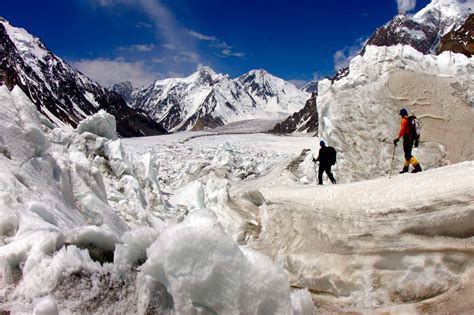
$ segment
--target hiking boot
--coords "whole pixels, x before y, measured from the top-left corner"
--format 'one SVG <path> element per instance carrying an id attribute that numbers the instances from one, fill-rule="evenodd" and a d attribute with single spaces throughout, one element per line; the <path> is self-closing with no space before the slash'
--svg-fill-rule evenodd
<path id="1" fill-rule="evenodd" d="M 416 166 L 415 166 L 413 171 L 411 172 L 413 173 L 417 173 L 422 171 L 422 169 L 420 165 L 421 164 L 416 164 Z"/>
<path id="2" fill-rule="evenodd" d="M 403 167 L 402 171 L 400 171 L 400 174 L 407 173 L 408 171 L 408 166 L 404 166 L 406 167 Z"/>

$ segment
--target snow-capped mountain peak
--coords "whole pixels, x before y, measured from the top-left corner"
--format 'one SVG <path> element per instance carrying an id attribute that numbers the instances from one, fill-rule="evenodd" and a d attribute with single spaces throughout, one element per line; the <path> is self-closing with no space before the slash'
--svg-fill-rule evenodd
<path id="1" fill-rule="evenodd" d="M 185 78 L 174 78 L 156 81 L 150 86 L 139 92 L 135 106 L 144 111 L 166 126 L 170 130 L 189 130 L 198 125 L 202 127 L 216 126 L 235 121 L 256 118 L 278 117 L 281 113 L 290 114 L 302 108 L 309 97 L 309 94 L 299 90 L 291 84 L 270 74 L 263 69 L 253 70 L 235 79 L 231 79 L 228 75 L 218 74 L 210 67 L 204 66 L 199 68 L 196 72 Z"/>
<path id="2" fill-rule="evenodd" d="M 396 16 L 384 26 L 379 28 L 368 40 L 367 45 L 384 46 L 393 46 L 398 44 L 409 45 L 421 52 L 425 54 L 435 53 L 438 49 L 439 44 L 442 37 L 451 30 L 460 26 L 474 10 L 474 0 L 434 0 L 413 16 L 402 13 Z"/>
<path id="3" fill-rule="evenodd" d="M 34 68 L 36 68 L 37 64 L 37 60 L 45 61 L 50 54 L 47 49 L 41 41 L 36 37 L 28 33 L 25 29 L 17 27 L 12 26 L 8 21 L 0 17 L 0 22 L 4 27 L 9 37 L 22 57 L 28 64 Z"/>
<path id="4" fill-rule="evenodd" d="M 198 70 L 187 78 L 189 81 L 193 81 L 198 85 L 206 85 L 211 86 L 215 84 L 221 80 L 223 76 L 221 74 L 217 74 L 214 70 L 207 66 L 201 66 Z"/>
<path id="5" fill-rule="evenodd" d="M 433 1 L 413 16 L 414 20 L 420 23 L 429 24 L 439 29 L 441 34 L 444 35 L 454 27 L 459 26 L 459 24 L 466 20 L 470 13 L 474 13 L 474 0 L 431 0 Z"/>

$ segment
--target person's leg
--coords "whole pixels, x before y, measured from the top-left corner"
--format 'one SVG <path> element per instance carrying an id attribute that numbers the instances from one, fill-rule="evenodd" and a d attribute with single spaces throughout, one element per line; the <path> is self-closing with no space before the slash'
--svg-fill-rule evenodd
<path id="1" fill-rule="evenodd" d="M 413 173 L 421 172 L 422 170 L 421 166 L 420 165 L 415 156 L 412 156 L 410 160 L 410 162 L 414 169 L 412 172 Z"/>
<path id="2" fill-rule="evenodd" d="M 411 152 L 412 150 L 412 144 L 407 137 L 404 137 L 403 142 L 404 157 L 405 157 L 404 165 L 403 170 L 399 173 L 404 173 L 408 172 L 409 167 L 411 158 L 412 158 Z"/>
<path id="3" fill-rule="evenodd" d="M 336 181 L 331 171 L 331 166 L 327 166 L 325 171 L 326 171 L 327 174 L 330 180 L 333 184 L 336 184 Z"/>
<path id="4" fill-rule="evenodd" d="M 324 184 L 322 182 L 322 178 L 324 170 L 324 169 L 321 165 L 320 163 L 318 171 L 318 184 L 320 185 Z"/>

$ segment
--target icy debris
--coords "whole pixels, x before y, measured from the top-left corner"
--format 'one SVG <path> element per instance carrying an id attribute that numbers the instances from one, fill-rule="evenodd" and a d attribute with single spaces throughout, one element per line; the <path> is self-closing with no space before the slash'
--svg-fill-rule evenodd
<path id="1" fill-rule="evenodd" d="M 82 226 L 66 232 L 65 243 L 75 245 L 80 248 L 84 248 L 88 249 L 90 255 L 95 261 L 104 262 L 112 262 L 116 245 L 121 242 L 118 236 L 104 229 L 97 226 Z"/>
<path id="2" fill-rule="evenodd" d="M 33 315 L 59 315 L 59 312 L 57 304 L 54 298 L 49 295 L 39 299 L 33 303 L 34 305 Z"/>
<path id="3" fill-rule="evenodd" d="M 14 312 L 33 312 L 33 300 L 51 294 L 63 294 L 74 303 L 79 303 L 91 285 L 100 284 L 104 275 L 113 282 L 121 269 L 111 266 L 118 248 L 126 248 L 128 258 L 117 262 L 127 266 L 127 280 L 132 268 L 145 261 L 145 249 L 157 238 L 154 230 L 165 226 L 160 217 L 168 215 L 161 200 L 161 192 L 153 169 L 156 163 L 155 158 L 148 155 L 131 164 L 115 135 L 114 118 L 103 112 L 87 120 L 75 131 L 52 130 L 25 94 L 16 86 L 12 92 L 0 86 L 0 145 L 1 149 L 0 188 L 0 286 L 8 305 L 7 310 Z M 154 231 L 138 233 L 136 239 L 130 236 L 120 239 L 125 232 L 138 225 L 143 227 L 152 226 Z M 72 291 L 73 295 L 62 292 L 59 288 Z M 93 291 L 90 296 L 98 297 L 100 293 Z M 44 308 L 37 308 L 38 313 Z M 84 285 L 79 289 L 76 285 Z"/>
<path id="4" fill-rule="evenodd" d="M 116 140 L 114 141 L 109 141 L 105 142 L 103 146 L 104 150 L 104 154 L 107 159 L 108 157 L 108 162 L 112 170 L 117 177 L 120 177 L 125 174 L 130 174 L 129 163 L 125 154 L 123 151 L 122 146 L 120 140 Z"/>
<path id="5" fill-rule="evenodd" d="M 77 128 L 77 133 L 81 134 L 85 132 L 89 132 L 112 140 L 117 140 L 116 127 L 116 121 L 114 116 L 108 113 L 103 110 L 99 110 L 98 112 L 93 115 L 88 117 L 80 122 Z"/>
<path id="6" fill-rule="evenodd" d="M 166 286 L 173 299 L 176 311 L 183 313 L 189 313 L 195 311 L 232 314 L 247 313 L 264 313 L 281 314 L 291 312 L 292 308 L 288 280 L 286 275 L 282 268 L 272 263 L 268 257 L 246 248 L 238 247 L 229 235 L 225 233 L 214 214 L 207 210 L 193 212 L 181 223 L 165 230 L 158 239 L 147 251 L 148 260 L 140 269 Z"/>
<path id="7" fill-rule="evenodd" d="M 31 254 L 28 259 L 29 265 L 23 268 L 23 274 L 21 280 L 15 290 L 15 295 L 28 299 L 32 299 L 38 297 L 51 293 L 59 283 L 61 281 L 67 281 L 68 277 L 79 273 L 100 274 L 102 270 L 101 264 L 92 260 L 87 250 L 82 250 L 72 245 L 63 247 L 52 255 L 46 255 L 41 252 L 35 252 Z"/>
<path id="8" fill-rule="evenodd" d="M 299 290 L 295 290 L 291 293 L 291 297 L 293 308 L 293 315 L 310 315 L 314 313 L 314 306 L 312 300 L 311 293 L 306 289 L 297 289 Z"/>
<path id="9" fill-rule="evenodd" d="M 122 237 L 122 244 L 117 244 L 114 254 L 114 265 L 119 275 L 122 275 L 127 273 L 133 268 L 143 264 L 146 260 L 147 257 L 146 252 L 147 248 L 156 240 L 160 233 L 160 229 L 142 227 L 125 233 Z"/>
<path id="10" fill-rule="evenodd" d="M 211 167 L 216 168 L 221 167 L 226 169 L 230 171 L 235 168 L 236 165 L 235 160 L 235 154 L 233 149 L 228 142 L 225 141 L 224 143 L 219 146 L 218 151 L 217 149 L 215 155 L 211 163 Z"/>

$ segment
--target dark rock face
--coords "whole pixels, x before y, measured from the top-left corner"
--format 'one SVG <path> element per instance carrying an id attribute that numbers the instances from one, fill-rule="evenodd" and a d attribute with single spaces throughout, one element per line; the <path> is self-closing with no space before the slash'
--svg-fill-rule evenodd
<path id="1" fill-rule="evenodd" d="M 474 14 L 470 14 L 466 21 L 458 28 L 447 33 L 441 40 L 440 46 L 437 51 L 437 55 L 445 51 L 450 51 L 456 53 L 460 53 L 465 55 L 469 57 L 473 56 L 474 52 Z"/>
<path id="2" fill-rule="evenodd" d="M 5 25 L 6 21 L 0 18 L 0 59 L 1 63 L 0 70 L 0 80 L 5 82 L 8 88 L 12 89 L 14 85 L 18 85 L 29 97 L 37 107 L 37 109 L 56 125 L 64 124 L 74 127 L 83 119 L 97 112 L 102 109 L 115 116 L 117 123 L 117 133 L 121 136 L 126 137 L 163 134 L 167 131 L 160 125 L 147 116 L 128 107 L 122 97 L 116 93 L 109 91 L 86 77 L 49 51 L 39 39 L 32 37 L 34 42 L 28 44 L 36 46 L 44 56 L 40 58 L 33 53 L 20 52 L 15 45 L 14 41 L 10 38 Z"/>
<path id="3" fill-rule="evenodd" d="M 438 33 L 438 29 L 433 26 L 433 24 L 418 23 L 412 18 L 403 13 L 393 18 L 388 25 L 383 26 L 377 29 L 377 30 L 369 39 L 366 45 L 383 46 L 393 46 L 399 44 L 411 46 L 424 54 L 428 54 L 433 51 L 437 44 L 439 36 Z M 363 48 L 362 55 L 365 51 L 365 47 Z"/>
<path id="4" fill-rule="evenodd" d="M 319 127 L 318 118 L 317 107 L 316 103 L 317 93 L 312 93 L 311 98 L 307 100 L 304 108 L 290 116 L 284 121 L 276 125 L 270 132 L 275 133 L 281 133 L 281 134 L 297 132 L 318 132 L 318 125 Z"/>
<path id="5" fill-rule="evenodd" d="M 211 129 L 219 127 L 224 125 L 224 123 L 220 118 L 216 118 L 209 114 L 206 115 L 198 118 L 191 131 L 200 131 L 206 129 Z"/>

